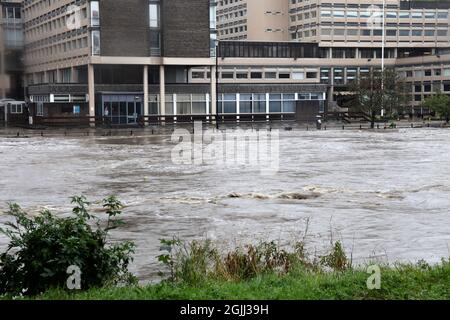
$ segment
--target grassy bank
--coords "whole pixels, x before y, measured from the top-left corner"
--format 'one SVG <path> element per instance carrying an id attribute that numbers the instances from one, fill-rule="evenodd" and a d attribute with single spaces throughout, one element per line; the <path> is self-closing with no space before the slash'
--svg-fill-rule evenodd
<path id="1" fill-rule="evenodd" d="M 264 275 L 244 281 L 234 281 L 214 280 L 202 281 L 197 284 L 164 282 L 160 284 L 143 287 L 137 287 L 92 289 L 86 292 L 72 293 L 62 290 L 52 290 L 34 299 L 104 299 L 108 300 L 125 299 L 188 299 L 192 300 L 213 299 L 353 299 L 450 299 L 450 265 L 448 261 L 436 266 L 418 265 L 406 265 L 381 268 L 381 288 L 377 290 L 368 290 L 366 282 L 369 275 L 363 269 L 338 272 L 314 272 L 303 270 L 297 270 L 285 275 L 272 274 Z"/>
<path id="2" fill-rule="evenodd" d="M 160 254 L 157 258 L 160 263 L 161 283 L 143 287 L 137 286 L 135 276 L 129 272 L 128 267 L 134 252 L 134 244 L 129 242 L 115 243 L 108 242 L 108 232 L 124 224 L 118 217 L 121 213 L 122 205 L 115 197 L 108 197 L 102 201 L 107 220 L 103 221 L 88 212 L 89 203 L 83 196 L 71 198 L 75 206 L 70 217 L 60 218 L 45 210 L 39 216 L 30 216 L 17 205 L 11 204 L 9 214 L 15 219 L 15 223 L 7 223 L 8 228 L 0 231 L 10 239 L 8 250 L 0 254 L 0 299 L 35 299 L 62 300 L 81 299 L 85 300 L 182 299 L 194 300 L 205 299 L 243 299 L 343 299 L 450 299 L 450 259 L 443 260 L 440 264 L 432 265 L 422 262 L 412 265 L 370 266 L 370 268 L 353 265 L 352 256 L 347 254 L 342 243 L 330 241 L 329 248 L 320 254 L 307 252 L 305 241 L 308 227 L 305 230 L 303 240 L 293 242 L 288 246 L 282 246 L 276 242 L 264 242 L 223 250 L 210 241 L 184 241 L 176 238 L 160 240 Z M 69 288 L 79 288 L 84 290 L 69 290 Z"/>

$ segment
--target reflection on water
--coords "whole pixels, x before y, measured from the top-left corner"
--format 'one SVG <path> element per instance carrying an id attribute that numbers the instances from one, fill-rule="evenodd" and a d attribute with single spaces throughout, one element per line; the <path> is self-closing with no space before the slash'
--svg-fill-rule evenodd
<path id="1" fill-rule="evenodd" d="M 132 137 L 92 137 L 68 138 L 62 137 L 18 139 L 0 138 L 0 206 L 3 210 L 8 202 L 13 201 L 32 211 L 46 207 L 61 213 L 70 207 L 68 197 L 84 193 L 90 200 L 98 200 L 110 194 L 117 194 L 127 206 L 125 213 L 126 228 L 113 234 L 116 239 L 132 239 L 139 245 L 132 270 L 144 279 L 151 279 L 158 270 L 155 257 L 158 253 L 159 239 L 175 236 L 185 239 L 211 238 L 223 245 L 236 245 L 258 240 L 277 240 L 283 243 L 299 237 L 305 228 L 305 220 L 309 218 L 309 245 L 311 250 L 324 248 L 329 242 L 331 229 L 334 239 L 342 239 L 358 262 L 373 256 L 389 260 L 412 260 L 425 259 L 433 263 L 449 255 L 450 161 L 450 131 L 417 129 L 392 132 L 325 131 L 319 132 L 284 131 L 280 135 L 280 172 L 273 176 L 264 176 L 255 168 L 239 167 L 232 169 L 218 165 L 186 166 L 175 165 L 170 161 L 172 145 L 168 136 Z M 0 246 L 5 247 L 5 239 L 0 237 Z M 4 222 L 8 217 L 1 215 L 0 222 Z"/>

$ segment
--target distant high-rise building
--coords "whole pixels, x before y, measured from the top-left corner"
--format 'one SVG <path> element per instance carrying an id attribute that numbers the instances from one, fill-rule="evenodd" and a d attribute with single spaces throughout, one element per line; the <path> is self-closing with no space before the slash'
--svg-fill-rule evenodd
<path id="1" fill-rule="evenodd" d="M 20 0 L 9 0 L 5 1 L 0 1 L 0 9 L 1 13 L 0 18 L 0 99 L 9 98 L 20 98 L 23 96 L 22 81 L 22 74 L 23 70 L 22 65 L 23 35 L 23 26 L 21 6 L 23 2 Z"/>
<path id="2" fill-rule="evenodd" d="M 286 0 L 219 0 L 217 10 L 218 36 L 219 40 L 238 40 L 261 41 L 286 41 L 290 40 L 289 27 L 289 2 Z"/>

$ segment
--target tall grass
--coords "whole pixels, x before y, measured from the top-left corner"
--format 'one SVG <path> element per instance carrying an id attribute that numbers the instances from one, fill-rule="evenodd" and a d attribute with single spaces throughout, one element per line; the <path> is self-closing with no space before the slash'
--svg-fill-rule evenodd
<path id="1" fill-rule="evenodd" d="M 217 281 L 231 281 L 236 282 L 249 280 L 263 275 L 286 275 L 293 271 L 298 270 L 317 273 L 326 272 L 342 272 L 353 268 L 340 241 L 333 243 L 328 253 L 318 256 L 310 256 L 306 250 L 304 242 L 300 241 L 295 243 L 290 249 L 284 249 L 274 242 L 262 242 L 256 245 L 248 245 L 236 248 L 224 254 L 210 241 L 201 241 L 185 242 L 178 239 L 171 240 L 161 240 L 162 245 L 161 249 L 165 254 L 160 255 L 159 260 L 167 267 L 161 274 L 167 281 L 175 283 L 197 284 L 201 282 L 212 280 Z"/>

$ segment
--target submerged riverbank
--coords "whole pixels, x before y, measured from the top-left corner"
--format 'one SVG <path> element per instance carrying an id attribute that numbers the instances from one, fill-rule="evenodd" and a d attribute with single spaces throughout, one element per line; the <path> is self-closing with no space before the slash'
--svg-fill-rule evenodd
<path id="1" fill-rule="evenodd" d="M 380 289 L 369 290 L 367 286 L 367 279 L 371 276 L 364 270 L 349 270 L 337 273 L 313 273 L 302 270 L 297 270 L 283 276 L 272 274 L 262 276 L 246 281 L 235 282 L 229 281 L 207 281 L 196 284 L 173 284 L 167 282 L 155 285 L 118 288 L 106 288 L 94 289 L 84 292 L 75 293 L 62 290 L 53 290 L 32 299 L 42 300 L 156 300 L 160 299 L 169 300 L 187 299 L 192 300 L 214 299 L 219 300 L 273 300 L 298 299 L 305 300 L 328 299 L 351 300 L 372 299 L 401 300 L 420 299 L 445 300 L 450 299 L 450 263 L 448 261 L 436 266 L 412 265 L 381 267 L 381 284 Z"/>

